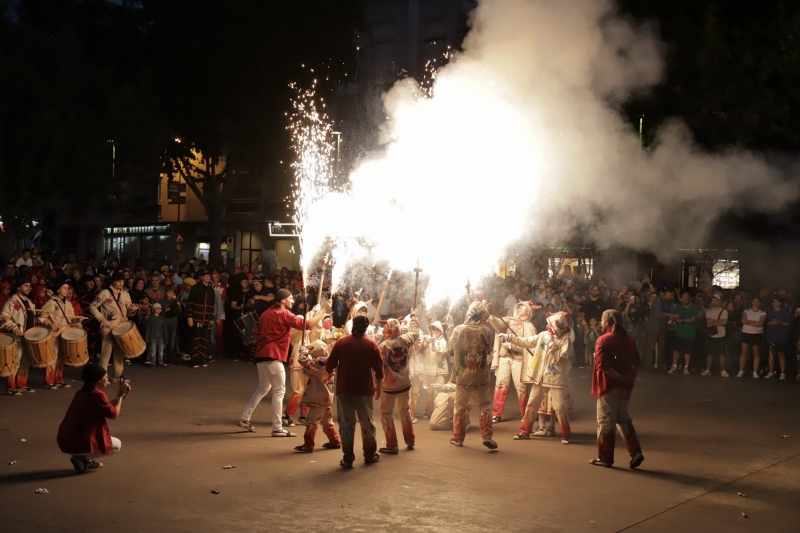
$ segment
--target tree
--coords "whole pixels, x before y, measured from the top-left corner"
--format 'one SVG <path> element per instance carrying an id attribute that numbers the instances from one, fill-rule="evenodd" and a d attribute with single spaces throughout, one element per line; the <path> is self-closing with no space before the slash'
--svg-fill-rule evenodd
<path id="1" fill-rule="evenodd" d="M 355 0 L 290 2 L 236 1 L 213 0 L 200 4 L 190 0 L 142 0 L 149 61 L 156 66 L 160 112 L 180 144 L 171 139 L 162 152 L 165 173 L 177 172 L 202 202 L 209 220 L 210 258 L 220 257 L 221 232 L 227 202 L 239 180 L 261 180 L 267 177 L 274 190 L 282 190 L 287 182 L 287 165 L 280 165 L 288 156 L 289 136 L 285 129 L 291 93 L 288 84 L 301 74 L 303 65 L 337 65 L 330 75 L 335 77 L 355 53 L 352 37 L 360 3 Z"/>

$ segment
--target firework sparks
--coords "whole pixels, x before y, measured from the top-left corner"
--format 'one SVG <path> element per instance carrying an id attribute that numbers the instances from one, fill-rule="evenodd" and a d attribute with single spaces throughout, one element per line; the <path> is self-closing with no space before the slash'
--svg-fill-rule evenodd
<path id="1" fill-rule="evenodd" d="M 333 156 L 335 148 L 332 142 L 333 132 L 332 122 L 326 113 L 324 101 L 316 97 L 317 80 L 314 81 L 310 89 L 300 89 L 294 82 L 289 86 L 296 91 L 292 101 L 293 109 L 288 128 L 291 134 L 295 158 L 291 165 L 294 172 L 293 202 L 295 208 L 293 217 L 300 240 L 301 250 L 301 264 L 307 281 L 309 261 L 322 243 L 317 242 L 307 243 L 304 230 L 312 208 L 322 198 L 331 191 L 331 179 L 333 175 Z"/>

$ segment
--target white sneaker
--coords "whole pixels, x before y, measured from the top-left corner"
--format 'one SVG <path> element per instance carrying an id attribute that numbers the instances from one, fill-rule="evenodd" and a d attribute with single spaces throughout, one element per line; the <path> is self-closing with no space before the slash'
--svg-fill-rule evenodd
<path id="1" fill-rule="evenodd" d="M 684 367 L 683 372 L 684 375 L 690 375 L 690 371 L 689 371 L 688 367 Z"/>
<path id="2" fill-rule="evenodd" d="M 739 371 L 736 377 L 738 378 L 742 378 L 743 376 L 743 371 Z"/>
<path id="3" fill-rule="evenodd" d="M 774 378 L 774 374 L 773 372 L 769 372 L 763 377 L 766 379 L 772 379 Z"/>
<path id="4" fill-rule="evenodd" d="M 709 376 L 711 375 L 711 371 L 707 369 L 701 373 L 701 376 Z"/>
<path id="5" fill-rule="evenodd" d="M 720 375 L 724 378 L 729 378 L 730 376 L 727 372 L 726 370 L 723 370 Z M 740 375 L 739 377 L 741 377 Z"/>
<path id="6" fill-rule="evenodd" d="M 752 375 L 752 376 L 754 379 L 758 379 L 760 377 L 757 372 L 754 371 Z"/>
<path id="7" fill-rule="evenodd" d="M 787 374 L 783 373 L 781 374 L 780 375 L 779 380 L 784 380 L 786 379 L 786 375 Z"/>
<path id="8" fill-rule="evenodd" d="M 678 371 L 678 370 L 677 366 L 673 365 L 667 373 L 671 375 L 677 373 Z"/>

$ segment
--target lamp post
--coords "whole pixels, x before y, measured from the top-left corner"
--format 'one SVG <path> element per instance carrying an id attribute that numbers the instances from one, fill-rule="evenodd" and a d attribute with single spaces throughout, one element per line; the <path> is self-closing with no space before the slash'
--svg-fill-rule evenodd
<path id="1" fill-rule="evenodd" d="M 115 177 L 115 165 L 116 153 L 115 140 L 113 139 L 109 139 L 108 138 L 107 143 L 111 144 L 112 148 L 112 181 L 114 181 Z"/>

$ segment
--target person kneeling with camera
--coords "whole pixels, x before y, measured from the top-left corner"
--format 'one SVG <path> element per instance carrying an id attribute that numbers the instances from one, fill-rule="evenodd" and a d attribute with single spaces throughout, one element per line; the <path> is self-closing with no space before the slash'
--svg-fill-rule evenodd
<path id="1" fill-rule="evenodd" d="M 87 364 L 82 371 L 83 387 L 77 391 L 58 430 L 57 442 L 62 452 L 71 455 L 70 460 L 76 472 L 81 473 L 93 469 L 102 468 L 103 464 L 94 460 L 93 457 L 115 453 L 121 449 L 121 441 L 111 436 L 105 419 L 117 419 L 121 410 L 122 401 L 131 390 L 129 383 L 121 379 L 116 398 L 110 401 L 103 390 L 109 383 L 105 368 L 94 364 Z"/>

